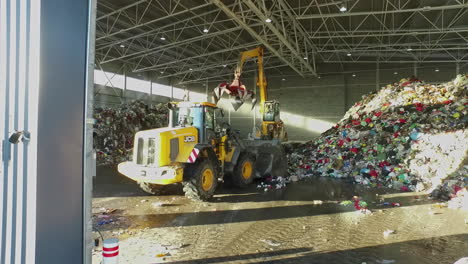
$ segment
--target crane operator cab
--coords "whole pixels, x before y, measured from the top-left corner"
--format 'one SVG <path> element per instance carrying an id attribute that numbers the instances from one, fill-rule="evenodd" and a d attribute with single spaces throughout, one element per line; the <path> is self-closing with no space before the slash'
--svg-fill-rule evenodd
<path id="1" fill-rule="evenodd" d="M 280 117 L 280 103 L 275 100 L 269 101 L 264 102 L 262 112 L 263 112 L 262 133 L 257 132 L 257 137 L 259 137 L 266 140 L 277 139 L 281 141 L 287 141 L 287 133 L 285 130 L 284 125 Z"/>

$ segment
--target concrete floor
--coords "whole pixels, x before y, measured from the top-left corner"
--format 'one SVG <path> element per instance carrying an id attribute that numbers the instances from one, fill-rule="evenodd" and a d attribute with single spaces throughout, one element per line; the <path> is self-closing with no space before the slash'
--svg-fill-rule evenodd
<path id="1" fill-rule="evenodd" d="M 453 263 L 462 257 L 468 256 L 468 213 L 445 208 L 423 195 L 412 193 L 396 193 L 383 189 L 370 189 L 337 180 L 320 178 L 307 182 L 292 183 L 286 188 L 265 193 L 253 186 L 243 190 L 221 187 L 212 203 L 198 203 L 185 199 L 179 186 L 171 186 L 164 196 L 147 196 L 132 182 L 124 179 L 110 168 L 100 168 L 94 187 L 93 212 L 95 216 L 93 222 L 105 238 L 117 236 L 120 240 L 120 264 L 151 263 L 330 263 Z M 338 205 L 340 201 L 351 199 L 355 195 L 361 196 L 368 203 L 372 214 L 366 215 L 355 210 L 353 206 Z M 100 246 L 94 250 L 93 264 L 100 263 Z M 382 205 L 383 201 L 400 203 L 402 207 L 387 207 Z M 118 209 L 106 216 L 101 213 L 106 209 Z M 111 219 L 113 223 L 98 225 L 100 221 Z M 387 238 L 383 234 L 385 230 L 395 230 Z"/>

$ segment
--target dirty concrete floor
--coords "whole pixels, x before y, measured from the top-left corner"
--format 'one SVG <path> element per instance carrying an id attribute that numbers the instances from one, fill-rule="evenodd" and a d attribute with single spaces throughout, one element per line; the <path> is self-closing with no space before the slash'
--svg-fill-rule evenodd
<path id="1" fill-rule="evenodd" d="M 105 238 L 117 236 L 120 240 L 120 264 L 161 263 L 327 263 L 453 263 L 462 257 L 468 256 L 468 213 L 446 208 L 423 195 L 414 193 L 396 193 L 383 189 L 373 189 L 349 184 L 342 180 L 318 178 L 305 182 L 292 183 L 286 188 L 265 193 L 254 186 L 240 190 L 222 186 L 211 203 L 192 202 L 184 197 L 180 187 L 172 185 L 164 196 L 149 196 L 139 190 L 135 184 L 122 178 L 110 168 L 101 169 L 94 184 L 93 213 L 93 222 Z M 356 194 L 368 203 L 372 214 L 366 215 L 355 210 L 353 206 L 340 206 L 339 201 L 351 199 Z M 100 263 L 100 244 L 93 253 L 93 264 Z M 383 206 L 383 202 L 399 202 L 401 207 Z M 117 209 L 107 215 L 102 213 L 104 209 Z M 394 230 L 386 237 L 382 234 L 387 230 Z M 106 224 L 102 221 L 114 221 Z M 96 231 L 95 238 L 100 237 Z"/>

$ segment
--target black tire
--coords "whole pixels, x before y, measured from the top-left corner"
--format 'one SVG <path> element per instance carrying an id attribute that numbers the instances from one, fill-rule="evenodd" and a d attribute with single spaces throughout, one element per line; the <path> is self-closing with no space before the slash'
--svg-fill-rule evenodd
<path id="1" fill-rule="evenodd" d="M 244 153 L 240 155 L 240 156 L 232 174 L 231 173 L 231 178 L 232 184 L 238 187 L 245 187 L 253 182 L 253 181 L 255 177 L 255 159 L 253 155 L 249 153 Z"/>
<path id="2" fill-rule="evenodd" d="M 203 159 L 192 165 L 188 165 L 185 169 L 184 173 L 185 175 L 185 179 L 183 183 L 183 189 L 185 196 L 193 200 L 200 201 L 207 201 L 212 198 L 217 187 L 218 179 L 217 170 L 213 163 L 206 159 Z M 205 174 L 207 170 L 211 170 L 212 178 L 211 185 L 204 185 L 204 180 L 207 180 L 208 176 Z"/>
<path id="3" fill-rule="evenodd" d="M 164 192 L 162 190 L 164 187 L 164 185 L 161 185 L 144 182 L 138 182 L 140 188 L 144 191 L 149 194 L 156 195 L 160 195 Z"/>

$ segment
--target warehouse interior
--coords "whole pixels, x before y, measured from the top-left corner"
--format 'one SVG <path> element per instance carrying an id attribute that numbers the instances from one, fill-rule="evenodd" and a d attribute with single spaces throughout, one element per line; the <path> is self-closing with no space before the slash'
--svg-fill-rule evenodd
<path id="1" fill-rule="evenodd" d="M 295 116 L 306 111 L 319 121 L 319 131 L 313 131 L 315 136 L 324 131 L 327 124 L 337 122 L 352 104 L 359 100 L 361 96 L 400 79 L 414 75 L 428 82 L 450 81 L 458 73 L 466 71 L 466 40 L 464 36 L 466 19 L 464 6 L 457 1 L 371 1 L 265 1 L 256 2 L 230 1 L 217 3 L 208 1 L 191 1 L 186 3 L 169 1 L 156 3 L 145 1 L 130 3 L 126 1 L 112 2 L 98 1 L 96 25 L 96 71 L 113 73 L 99 78 L 110 88 L 114 82 L 121 82 L 118 88 L 123 89 L 123 80 L 115 77 L 114 73 L 132 78 L 164 84 L 210 97 L 213 88 L 221 82 L 230 81 L 240 52 L 263 44 L 266 50 L 265 63 L 271 97 L 281 99 L 283 113 Z M 151 85 L 147 83 L 138 88 L 141 93 L 125 92 L 109 89 L 96 89 L 95 103 L 101 105 L 111 105 L 125 100 L 146 97 Z M 312 129 L 301 128 L 299 124 L 291 124 L 292 140 L 308 140 Z M 253 88 L 255 81 L 255 63 L 249 63 L 243 76 L 243 81 Z M 246 116 L 236 116 L 241 127 Z M 168 100 L 154 95 L 153 100 Z M 243 126 L 241 129 L 247 133 L 251 128 Z M 347 12 L 340 12 L 341 7 L 347 8 Z M 264 21 L 268 18 L 272 19 L 270 23 Z"/>
<path id="2" fill-rule="evenodd" d="M 207 263 L 348 263 L 352 264 L 431 263 L 468 264 L 468 0 L 84 0 L 9 0 L 0 2 L 0 149 L 0 263 L 28 264 L 33 263 L 141 264 L 166 263 L 178 264 Z"/>
<path id="3" fill-rule="evenodd" d="M 466 204 L 454 208 L 448 200 L 466 200 L 467 172 L 466 85 L 449 98 L 443 87 L 468 71 L 467 42 L 468 5 L 465 1 L 411 0 L 366 1 L 362 0 L 326 1 L 281 0 L 187 1 L 112 1 L 98 0 L 96 16 L 94 106 L 98 109 L 97 122 L 103 122 L 111 115 L 111 124 L 131 112 L 132 123 L 146 113 L 161 114 L 159 107 L 170 101 L 211 102 L 224 109 L 224 118 L 241 138 L 253 138 L 261 130 L 263 107 L 247 100 L 237 111 L 231 104 L 234 96 L 225 96 L 218 103 L 214 91 L 222 83 L 231 83 L 242 53 L 260 46 L 264 51 L 263 63 L 268 99 L 281 102 L 280 117 L 287 132 L 287 141 L 281 142 L 289 168 L 280 175 L 269 175 L 239 189 L 229 184 L 229 176 L 225 177 L 212 198 L 204 202 L 187 199 L 180 185 L 170 185 L 149 196 L 147 188 L 138 189 L 137 181 L 115 165 L 135 157 L 136 146 L 128 155 L 115 155 L 115 151 L 125 151 L 118 143 L 97 147 L 97 167 L 93 193 L 93 223 L 102 236 L 119 238 L 122 247 L 120 259 L 124 263 L 456 263 L 465 263 L 468 230 Z M 379 133 L 373 127 L 380 114 L 362 121 L 373 134 L 350 140 L 345 133 L 353 133 L 354 122 L 363 117 L 358 105 L 369 108 L 374 94 L 383 105 L 391 93 L 398 93 L 394 99 L 407 109 L 414 104 L 423 104 L 416 114 L 436 106 L 439 99 L 457 101 L 458 118 L 446 122 L 447 129 L 424 129 L 413 124 L 413 132 L 398 131 L 399 123 L 393 125 L 395 139 L 390 139 L 380 162 L 363 164 L 375 157 L 365 153 L 368 147 L 377 150 L 378 142 L 367 139 Z M 241 80 L 247 89 L 259 95 L 261 88 L 258 58 L 244 63 Z M 409 118 L 410 110 L 400 109 L 400 122 L 436 122 L 424 116 Z M 412 164 L 411 157 L 438 146 L 440 151 L 419 160 L 419 165 Z M 440 145 L 408 138 L 431 130 L 435 135 L 427 141 L 438 141 Z M 443 178 L 437 187 L 419 187 L 425 176 L 432 180 Z M 93 250 L 93 263 L 101 263 L 103 249 L 97 245 Z M 354 174 L 342 166 L 343 160 L 362 169 Z M 385 166 L 395 162 L 390 156 L 403 156 L 409 156 L 397 166 Z M 426 89 L 408 99 L 404 92 L 408 90 Z M 102 125 L 101 138 L 108 138 L 113 132 Z M 399 174 L 394 182 L 384 171 L 388 167 L 391 175 Z M 426 146 L 409 153 L 404 148 L 414 149 L 417 144 Z M 140 112 L 136 109 L 146 105 L 154 108 Z M 151 128 L 167 126 L 159 120 Z M 438 159 L 444 159 L 447 166 L 438 164 Z M 261 166 L 258 155 L 254 166 Z M 405 161 L 410 169 L 405 172 Z M 394 150 L 401 154 L 388 154 Z"/>
<path id="4" fill-rule="evenodd" d="M 151 1 L 98 1 L 96 10 L 94 103 L 98 134 L 93 145 L 98 157 L 93 189 L 93 237 L 98 240 L 111 237 L 120 239 L 120 263 L 456 263 L 465 263 L 468 230 L 466 204 L 454 208 L 448 200 L 466 200 L 467 173 L 466 82 L 451 96 L 443 93 L 468 72 L 467 43 L 468 3 L 460 0 L 393 0 L 375 1 L 353 0 L 336 1 L 270 0 Z M 288 168 L 280 175 L 269 175 L 241 188 L 229 185 L 229 173 L 221 180 L 213 197 L 202 202 L 185 198 L 186 189 L 179 184 L 167 185 L 153 192 L 137 185 L 138 178 L 126 173 L 118 164 L 135 161 L 137 149 L 131 142 L 139 129 L 166 127 L 165 121 L 156 120 L 150 128 L 138 120 L 148 114 L 161 114 L 166 103 L 177 101 L 217 103 L 224 111 L 223 119 L 244 139 L 258 136 L 262 122 L 262 102 L 253 105 L 249 99 L 236 111 L 232 104 L 234 96 L 225 96 L 217 102 L 214 91 L 219 84 L 232 82 L 242 53 L 257 47 L 264 48 L 263 63 L 268 99 L 281 102 L 280 117 L 287 132 L 287 141 L 281 142 Z M 382 104 L 395 99 L 406 109 L 419 102 L 423 110 L 400 110 L 400 122 L 414 122 L 411 132 L 398 131 L 398 123 L 393 126 L 396 137 L 386 142 L 385 158 L 372 162 L 374 156 L 364 153 L 369 148 L 377 150 L 379 142 L 367 139 L 381 130 L 371 129 L 380 117 L 365 118 L 358 109 L 360 104 L 371 109 L 373 93 Z M 437 105 L 440 98 L 456 101 L 458 118 L 446 122 L 447 129 L 425 129 L 418 123 L 435 122 L 422 115 L 419 119 L 413 116 Z M 245 61 L 240 79 L 246 87 L 258 96 L 261 91 L 259 58 Z M 364 123 L 373 134 L 346 141 L 346 133 L 353 133 L 356 124 L 346 120 L 349 116 Z M 93 263 L 102 263 L 105 244 L 93 247 Z M 416 165 L 410 160 L 420 153 L 439 146 L 441 151 L 420 159 Z M 136 131 L 119 130 L 119 119 L 126 117 L 128 126 L 139 127 Z M 411 142 L 410 136 L 423 134 L 433 132 L 426 143 L 420 138 Z M 424 89 L 411 98 L 404 94 L 409 89 Z M 347 162 L 355 163 L 360 172 L 346 170 Z M 129 144 L 122 143 L 114 134 L 125 133 Z M 383 171 L 387 168 L 398 175 L 395 182 Z M 431 187 L 421 187 L 425 177 L 435 184 Z M 406 159 L 396 166 L 389 165 L 404 154 Z M 443 178 L 436 189 L 435 179 Z M 438 158 L 451 165 L 440 165 Z M 257 154 L 255 166 L 261 165 Z M 402 153 L 388 154 L 394 150 Z"/>

